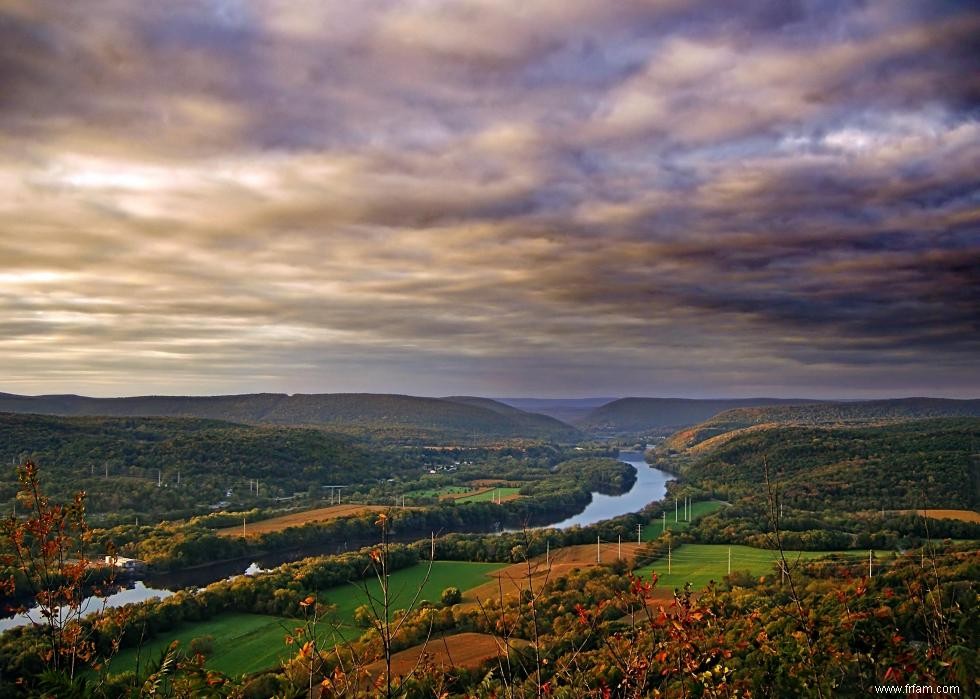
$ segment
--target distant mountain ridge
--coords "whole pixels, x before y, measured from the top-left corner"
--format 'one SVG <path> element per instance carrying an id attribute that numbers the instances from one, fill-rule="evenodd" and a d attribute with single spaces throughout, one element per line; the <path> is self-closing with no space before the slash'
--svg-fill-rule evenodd
<path id="1" fill-rule="evenodd" d="M 591 398 L 570 398 L 566 399 L 540 398 L 499 398 L 497 401 L 527 412 L 542 414 L 572 425 L 582 422 L 592 411 L 618 399 L 609 397 L 593 397 Z"/>
<path id="2" fill-rule="evenodd" d="M 261 393 L 251 394 L 196 397 L 188 396 L 144 396 L 117 398 L 95 398 L 73 395 L 22 396 L 11 394 L 0 394 L 0 412 L 69 416 L 136 417 L 187 417 L 215 419 L 238 423 L 321 427 L 350 434 L 441 439 L 539 439 L 553 441 L 574 441 L 582 436 L 575 428 L 546 416 L 529 413 L 488 399 L 460 397 L 450 399 L 428 398 L 391 394 L 288 394 Z"/>
<path id="3" fill-rule="evenodd" d="M 585 431 L 598 434 L 631 434 L 663 431 L 697 424 L 721 412 L 735 408 L 781 405 L 794 405 L 818 402 L 806 399 L 751 398 L 741 399 L 703 399 L 630 397 L 612 401 L 593 410 L 583 418 L 575 422 L 576 426 Z"/>
<path id="4" fill-rule="evenodd" d="M 883 423 L 934 418 L 980 417 L 980 399 L 955 399 L 913 397 L 907 398 L 849 402 L 827 402 L 798 405 L 783 405 L 735 408 L 714 415 L 696 425 L 672 435 L 666 445 L 673 449 L 681 450 L 705 443 L 709 440 L 716 441 L 739 431 L 766 425 L 790 425 L 827 426 Z"/>

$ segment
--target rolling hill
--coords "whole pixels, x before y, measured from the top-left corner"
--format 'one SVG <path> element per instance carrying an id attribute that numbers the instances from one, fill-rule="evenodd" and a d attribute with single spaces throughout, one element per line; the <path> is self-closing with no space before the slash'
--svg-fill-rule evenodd
<path id="1" fill-rule="evenodd" d="M 259 479 L 266 496 L 288 496 L 317 484 L 350 483 L 352 472 L 363 480 L 390 476 L 398 464 L 389 463 L 346 438 L 315 429 L 243 425 L 195 418 L 95 417 L 73 417 L 9 414 L 0 414 L 0 462 L 8 465 L 0 473 L 0 501 L 10 501 L 17 487 L 13 465 L 30 456 L 40 465 L 47 492 L 58 500 L 69 499 L 78 489 L 88 492 L 88 508 L 93 512 L 133 513 L 167 518 L 208 511 L 208 504 L 251 492 L 250 479 Z"/>
<path id="2" fill-rule="evenodd" d="M 723 399 L 644 398 L 633 397 L 619 399 L 596 408 L 575 424 L 584 431 L 596 434 L 616 434 L 661 433 L 701 422 L 721 412 L 735 408 L 755 406 L 794 405 L 810 402 L 803 399 L 777 399 L 769 398 Z"/>
<path id="3" fill-rule="evenodd" d="M 270 394 L 266 393 L 207 397 L 153 396 L 114 398 L 94 398 L 72 395 L 23 396 L 0 393 L 0 412 L 69 416 L 140 417 L 187 417 L 213 419 L 241 423 L 324 428 L 339 433 L 396 439 L 481 441 L 489 439 L 528 439 L 573 442 L 581 436 L 576 429 L 551 418 L 522 411 L 491 400 L 466 398 L 444 399 L 382 394 Z"/>
<path id="4" fill-rule="evenodd" d="M 576 425 L 583 421 L 592 411 L 601 406 L 613 402 L 617 398 L 607 397 L 597 397 L 595 398 L 571 398 L 565 399 L 543 398 L 504 398 L 498 399 L 500 402 L 527 412 L 542 414 L 572 425 Z"/>
<path id="5" fill-rule="evenodd" d="M 678 452 L 738 431 L 766 425 L 838 425 L 879 424 L 901 421 L 945 417 L 980 417 L 980 400 L 964 400 L 929 398 L 905 398 L 900 399 L 831 403 L 814 403 L 798 405 L 777 405 L 737 408 L 721 412 L 688 429 L 677 432 L 667 440 L 666 446 Z"/>
<path id="6" fill-rule="evenodd" d="M 695 449 L 669 459 L 670 466 L 705 488 L 735 496 L 757 493 L 764 482 L 763 457 L 769 461 L 771 477 L 784 494 L 788 505 L 807 510 L 846 508 L 866 510 L 912 508 L 953 508 L 976 509 L 980 504 L 980 463 L 975 456 L 975 445 L 980 443 L 980 418 L 927 418 L 883 425 L 846 426 L 768 425 L 732 434 L 726 440 L 711 440 Z"/>

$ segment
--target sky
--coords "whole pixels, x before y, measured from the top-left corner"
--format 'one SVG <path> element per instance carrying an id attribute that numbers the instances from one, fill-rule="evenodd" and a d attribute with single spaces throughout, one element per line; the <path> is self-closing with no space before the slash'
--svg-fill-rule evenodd
<path id="1" fill-rule="evenodd" d="M 980 396 L 980 11 L 970 2 L 759 0 L 472 0 L 108 1 L 0 0 L 0 392 L 97 395 L 352 391 L 503 396 Z"/>

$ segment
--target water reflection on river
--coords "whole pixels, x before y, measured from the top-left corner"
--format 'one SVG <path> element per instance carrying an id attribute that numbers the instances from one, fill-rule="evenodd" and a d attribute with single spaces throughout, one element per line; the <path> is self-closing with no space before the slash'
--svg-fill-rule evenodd
<path id="1" fill-rule="evenodd" d="M 626 514 L 639 511 L 649 503 L 662 499 L 666 493 L 666 483 L 675 477 L 664 471 L 650 467 L 646 462 L 642 452 L 624 452 L 620 453 L 619 459 L 634 466 L 637 471 L 637 480 L 629 492 L 619 495 L 604 495 L 595 491 L 592 495 L 592 500 L 583 512 L 548 527 L 562 529 L 574 526 L 585 526 Z"/>
<path id="2" fill-rule="evenodd" d="M 145 601 L 154 597 L 162 599 L 173 595 L 173 591 L 148 587 L 141 581 L 136 581 L 131 588 L 122 589 L 105 599 L 105 607 L 120 607 L 128 604 Z M 13 628 L 34 623 L 46 623 L 40 612 L 39 607 L 34 607 L 26 613 L 0 619 L 0 632 Z M 86 615 L 98 612 L 103 609 L 103 599 L 98 597 L 91 597 L 84 599 L 81 608 L 82 614 Z M 67 608 L 61 608 L 60 614 L 67 614 Z"/>

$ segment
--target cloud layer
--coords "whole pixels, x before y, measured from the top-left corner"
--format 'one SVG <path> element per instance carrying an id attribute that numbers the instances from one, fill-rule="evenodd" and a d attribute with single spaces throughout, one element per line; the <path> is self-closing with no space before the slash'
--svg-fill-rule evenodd
<path id="1" fill-rule="evenodd" d="M 980 15 L 965 2 L 631 2 L 488 0 L 393 2 L 36 2 L 4 2 L 0 14 L 0 390 L 99 394 L 240 392 L 253 390 L 580 395 L 978 395 L 980 377 Z"/>

